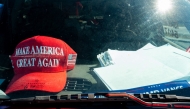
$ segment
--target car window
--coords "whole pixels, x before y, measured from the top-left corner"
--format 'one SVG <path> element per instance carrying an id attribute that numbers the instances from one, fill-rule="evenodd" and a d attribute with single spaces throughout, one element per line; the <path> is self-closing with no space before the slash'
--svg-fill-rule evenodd
<path id="1" fill-rule="evenodd" d="M 141 93 L 147 94 L 156 93 L 170 93 L 179 95 L 190 96 L 186 93 L 183 93 L 184 90 L 189 90 L 189 86 L 190 44 L 190 0 L 121 0 L 117 1 L 113 0 L 26 0 L 0 0 L 0 70 L 1 90 L 6 94 L 13 98 L 30 97 L 40 95 L 56 94 L 57 95 L 79 93 L 114 92 Z M 58 76 L 51 76 L 52 73 L 63 72 Z M 43 72 L 43 75 L 40 74 L 34 77 L 36 72 Z M 52 87 L 47 85 L 52 84 Z"/>

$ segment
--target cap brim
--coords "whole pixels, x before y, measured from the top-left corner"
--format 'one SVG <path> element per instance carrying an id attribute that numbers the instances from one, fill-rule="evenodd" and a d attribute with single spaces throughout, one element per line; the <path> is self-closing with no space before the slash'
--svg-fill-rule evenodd
<path id="1" fill-rule="evenodd" d="M 6 94 L 17 91 L 24 90 L 35 90 L 39 91 L 54 92 L 60 92 L 64 88 L 66 83 L 67 75 L 66 70 L 65 72 L 51 73 L 46 73 L 36 72 L 25 74 L 16 74 L 13 78 L 6 90 L 5 92 Z"/>

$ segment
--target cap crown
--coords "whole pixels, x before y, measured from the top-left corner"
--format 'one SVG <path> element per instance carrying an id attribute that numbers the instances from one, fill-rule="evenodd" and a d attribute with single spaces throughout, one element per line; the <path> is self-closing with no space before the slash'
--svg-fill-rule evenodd
<path id="1" fill-rule="evenodd" d="M 76 61 L 76 56 L 77 56 L 76 52 L 63 41 L 55 38 L 44 36 L 35 36 L 31 38 L 29 38 L 21 42 L 17 45 L 15 50 L 13 54 L 10 56 L 14 70 L 15 73 L 23 73 L 38 72 L 42 72 L 46 73 L 51 72 L 49 73 L 64 71 L 73 69 Z"/>

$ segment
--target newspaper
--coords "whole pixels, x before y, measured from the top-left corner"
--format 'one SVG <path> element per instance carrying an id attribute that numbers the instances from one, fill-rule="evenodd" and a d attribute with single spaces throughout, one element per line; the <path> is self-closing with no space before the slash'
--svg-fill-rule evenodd
<path id="1" fill-rule="evenodd" d="M 174 47 L 169 44 L 159 47 L 156 47 L 150 44 L 147 44 L 147 45 L 136 51 L 127 51 L 109 50 L 97 56 L 97 57 L 100 62 L 102 66 L 102 67 L 94 69 L 94 71 L 103 82 L 108 88 L 110 91 L 113 90 L 117 90 L 128 89 L 145 86 L 150 85 L 163 83 L 180 80 L 187 80 L 189 83 L 190 73 L 190 54 L 184 51 L 178 49 Z"/>

